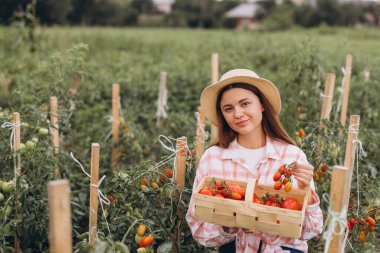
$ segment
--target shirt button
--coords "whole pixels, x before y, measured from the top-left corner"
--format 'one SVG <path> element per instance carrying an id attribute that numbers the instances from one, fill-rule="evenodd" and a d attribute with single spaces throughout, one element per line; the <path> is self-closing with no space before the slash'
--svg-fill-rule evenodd
<path id="1" fill-rule="evenodd" d="M 240 242 L 240 238 L 237 238 L 236 240 L 239 244 Z"/>

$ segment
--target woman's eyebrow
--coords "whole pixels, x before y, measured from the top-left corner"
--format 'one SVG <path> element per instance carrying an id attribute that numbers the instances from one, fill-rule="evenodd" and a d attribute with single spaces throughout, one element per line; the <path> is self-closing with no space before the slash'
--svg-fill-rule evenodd
<path id="1" fill-rule="evenodd" d="M 249 98 L 244 98 L 239 101 L 238 102 L 239 104 L 246 101 L 249 101 Z M 227 104 L 222 107 L 223 108 L 230 106 L 233 106 L 231 104 Z"/>

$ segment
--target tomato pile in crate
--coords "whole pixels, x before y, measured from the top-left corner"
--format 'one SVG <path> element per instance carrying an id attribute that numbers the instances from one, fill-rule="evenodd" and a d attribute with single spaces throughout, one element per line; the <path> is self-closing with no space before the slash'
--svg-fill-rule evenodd
<path id="1" fill-rule="evenodd" d="M 293 238 L 299 238 L 301 234 L 302 226 L 304 219 L 307 202 L 309 195 L 308 191 L 293 189 L 288 193 L 283 189 L 275 190 L 272 185 L 265 185 L 257 183 L 255 179 L 250 178 L 247 182 L 220 178 L 204 177 L 198 187 L 194 194 L 195 208 L 195 217 L 199 220 L 228 227 L 235 227 Z"/>

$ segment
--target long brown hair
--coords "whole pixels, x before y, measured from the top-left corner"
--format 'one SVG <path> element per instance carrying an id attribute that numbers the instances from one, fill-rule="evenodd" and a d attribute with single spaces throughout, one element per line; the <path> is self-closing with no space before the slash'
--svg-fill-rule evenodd
<path id="1" fill-rule="evenodd" d="M 237 137 L 237 133 L 229 127 L 222 113 L 220 106 L 221 100 L 223 95 L 225 91 L 235 88 L 240 88 L 248 90 L 253 92 L 259 99 L 264 109 L 263 113 L 262 124 L 264 133 L 268 136 L 278 141 L 290 144 L 295 145 L 295 143 L 284 128 L 277 114 L 271 105 L 266 98 L 258 88 L 252 85 L 243 83 L 235 83 L 227 86 L 222 89 L 219 93 L 217 98 L 216 107 L 219 129 L 218 133 L 219 141 L 215 144 L 223 148 L 227 148 L 232 141 Z"/>

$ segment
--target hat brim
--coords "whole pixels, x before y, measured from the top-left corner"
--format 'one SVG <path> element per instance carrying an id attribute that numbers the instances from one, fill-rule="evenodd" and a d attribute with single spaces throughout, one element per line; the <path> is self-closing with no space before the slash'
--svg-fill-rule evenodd
<path id="1" fill-rule="evenodd" d="M 210 85 L 204 89 L 201 95 L 200 102 L 203 111 L 206 117 L 210 122 L 216 126 L 218 126 L 218 120 L 217 116 L 216 107 L 217 97 L 220 90 L 226 86 L 235 83 L 242 83 L 249 84 L 256 87 L 260 90 L 271 105 L 275 111 L 278 116 L 281 109 L 281 98 L 278 90 L 274 84 L 270 81 L 266 79 L 244 76 L 235 76 L 226 79 L 214 84 Z"/>

